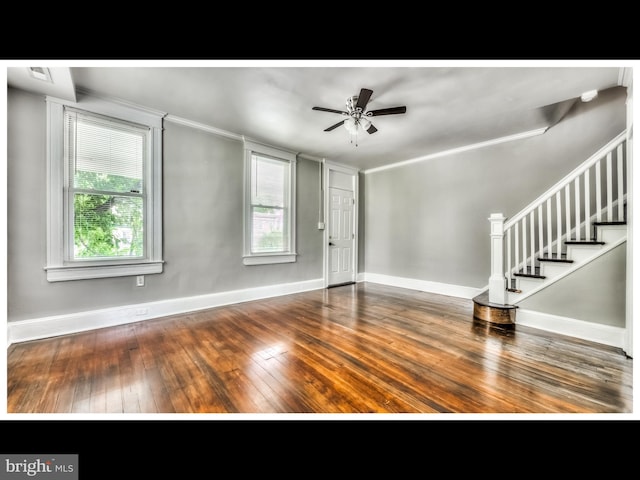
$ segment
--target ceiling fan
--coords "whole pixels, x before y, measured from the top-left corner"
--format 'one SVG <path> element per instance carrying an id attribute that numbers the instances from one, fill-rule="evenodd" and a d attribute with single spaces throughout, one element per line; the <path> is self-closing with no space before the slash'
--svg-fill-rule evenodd
<path id="1" fill-rule="evenodd" d="M 347 117 L 341 121 L 325 129 L 326 132 L 331 131 L 343 124 L 348 131 L 353 135 L 357 135 L 358 127 L 371 134 L 375 133 L 377 129 L 368 118 L 377 116 L 399 114 L 406 113 L 406 106 L 402 106 L 372 110 L 366 110 L 366 107 L 372 95 L 373 91 L 362 87 L 358 96 L 347 97 L 346 104 L 347 111 L 325 108 L 316 106 L 312 108 L 314 110 L 340 114 Z"/>

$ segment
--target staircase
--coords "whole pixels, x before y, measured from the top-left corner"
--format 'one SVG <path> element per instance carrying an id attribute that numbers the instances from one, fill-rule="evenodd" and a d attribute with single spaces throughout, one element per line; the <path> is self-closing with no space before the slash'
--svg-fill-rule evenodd
<path id="1" fill-rule="evenodd" d="M 563 278 L 624 242 L 627 238 L 626 211 L 627 166 L 625 130 L 573 171 L 517 214 L 507 221 L 501 214 L 492 214 L 489 219 L 491 223 L 491 277 L 489 283 L 489 290 L 474 298 L 474 317 L 494 323 L 509 325 L 515 323 L 515 311 L 519 302 Z"/>

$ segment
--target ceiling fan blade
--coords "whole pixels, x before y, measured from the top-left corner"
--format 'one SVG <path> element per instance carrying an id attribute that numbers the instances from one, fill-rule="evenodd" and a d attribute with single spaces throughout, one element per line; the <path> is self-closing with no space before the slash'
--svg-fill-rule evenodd
<path id="1" fill-rule="evenodd" d="M 401 114 L 406 113 L 406 106 L 402 106 L 400 107 L 394 107 L 382 109 L 374 110 L 366 112 L 366 116 L 376 116 L 396 114 Z"/>
<path id="2" fill-rule="evenodd" d="M 345 120 L 343 120 L 329 127 L 324 130 L 326 132 L 331 131 L 336 128 L 340 126 L 344 123 Z"/>
<path id="3" fill-rule="evenodd" d="M 370 134 L 376 133 L 377 129 L 372 123 L 369 128 L 366 131 Z"/>
<path id="4" fill-rule="evenodd" d="M 356 111 L 359 107 L 363 112 L 373 92 L 369 89 L 362 88 L 358 97 L 357 103 L 355 104 Z"/>
<path id="5" fill-rule="evenodd" d="M 320 107 L 312 107 L 313 110 L 322 111 L 333 113 L 343 114 L 344 115 L 348 115 L 348 112 L 332 109 Z"/>

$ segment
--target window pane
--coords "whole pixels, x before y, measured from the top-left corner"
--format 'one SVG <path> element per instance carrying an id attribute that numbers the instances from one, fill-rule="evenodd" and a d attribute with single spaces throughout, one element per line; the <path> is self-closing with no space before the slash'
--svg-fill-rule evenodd
<path id="1" fill-rule="evenodd" d="M 252 207 L 252 252 L 259 253 L 285 251 L 284 222 L 284 210 L 275 208 Z"/>
<path id="2" fill-rule="evenodd" d="M 143 253 L 143 203 L 141 197 L 124 197 L 109 195 L 81 194 L 74 194 L 74 258 L 134 257 L 141 257 Z"/>
<path id="3" fill-rule="evenodd" d="M 252 204 L 282 207 L 285 207 L 285 190 L 287 183 L 287 163 L 253 155 L 252 161 Z"/>
<path id="4" fill-rule="evenodd" d="M 142 192 L 142 186 L 145 136 L 146 132 L 138 128 L 102 119 L 70 114 L 69 119 L 72 123 L 75 117 L 75 138 L 70 139 L 75 156 L 72 166 L 73 183 L 76 188 L 91 189 L 119 192 Z"/>

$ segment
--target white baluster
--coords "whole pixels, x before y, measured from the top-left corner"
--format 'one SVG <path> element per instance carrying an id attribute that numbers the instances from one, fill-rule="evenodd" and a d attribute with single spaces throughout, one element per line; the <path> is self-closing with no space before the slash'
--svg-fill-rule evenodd
<path id="1" fill-rule="evenodd" d="M 571 214 L 570 213 L 570 183 L 565 186 L 565 216 L 566 230 L 565 234 L 567 240 L 570 240 L 570 233 L 571 229 L 570 218 Z"/>
<path id="2" fill-rule="evenodd" d="M 528 273 L 526 272 L 527 264 L 527 233 L 526 216 L 522 218 L 522 250 L 523 266 L 522 273 Z"/>
<path id="3" fill-rule="evenodd" d="M 514 261 L 515 259 L 514 265 L 514 269 L 517 273 L 519 265 L 519 223 L 515 223 L 514 228 L 514 250 L 515 248 L 514 257 Z"/>
<path id="4" fill-rule="evenodd" d="M 596 212 L 596 221 L 601 223 L 602 219 L 602 203 L 601 180 L 601 162 L 602 161 L 598 160 L 594 167 L 595 169 L 596 198 L 596 206 L 595 204 Z"/>
<path id="5" fill-rule="evenodd" d="M 531 274 L 536 273 L 534 272 L 535 262 L 535 239 L 534 216 L 534 211 L 532 210 L 530 214 L 530 242 L 531 264 Z"/>
<path id="6" fill-rule="evenodd" d="M 588 168 L 584 173 L 584 198 L 585 220 L 585 239 L 590 241 L 591 237 L 591 229 L 590 206 L 590 174 Z"/>
<path id="7" fill-rule="evenodd" d="M 551 200 L 551 196 L 547 201 L 547 253 L 550 259 L 552 256 L 552 217 Z"/>
<path id="8" fill-rule="evenodd" d="M 612 155 L 610 151 L 607 155 L 606 168 L 606 176 L 607 182 L 606 186 L 607 194 L 607 219 L 609 222 L 613 221 L 613 196 L 612 187 L 613 189 L 612 181 Z"/>
<path id="9" fill-rule="evenodd" d="M 541 204 L 538 208 L 538 254 L 541 258 L 544 254 L 543 241 L 543 205 Z"/>
<path id="10" fill-rule="evenodd" d="M 624 206 L 623 193 L 624 189 L 623 170 L 623 147 L 621 143 L 617 148 L 617 176 L 618 210 L 618 221 L 624 221 Z"/>
<path id="11" fill-rule="evenodd" d="M 575 207 L 575 236 L 576 240 L 581 240 L 582 238 L 580 226 L 580 211 L 581 213 L 580 204 L 580 190 L 579 177 L 577 177 L 574 182 Z"/>
<path id="12" fill-rule="evenodd" d="M 562 210 L 561 193 L 559 190 L 556 194 L 556 202 L 557 220 L 557 224 L 556 229 L 557 227 L 556 238 L 556 246 L 557 258 L 561 258 L 562 250 Z"/>
<path id="13" fill-rule="evenodd" d="M 507 246 L 507 250 L 506 265 L 507 269 L 504 276 L 508 279 L 508 287 L 511 288 L 512 276 L 512 271 L 511 264 L 512 266 L 511 251 L 512 250 L 511 243 L 511 233 L 512 229 L 511 228 L 507 230 L 507 238 L 506 242 Z"/>

